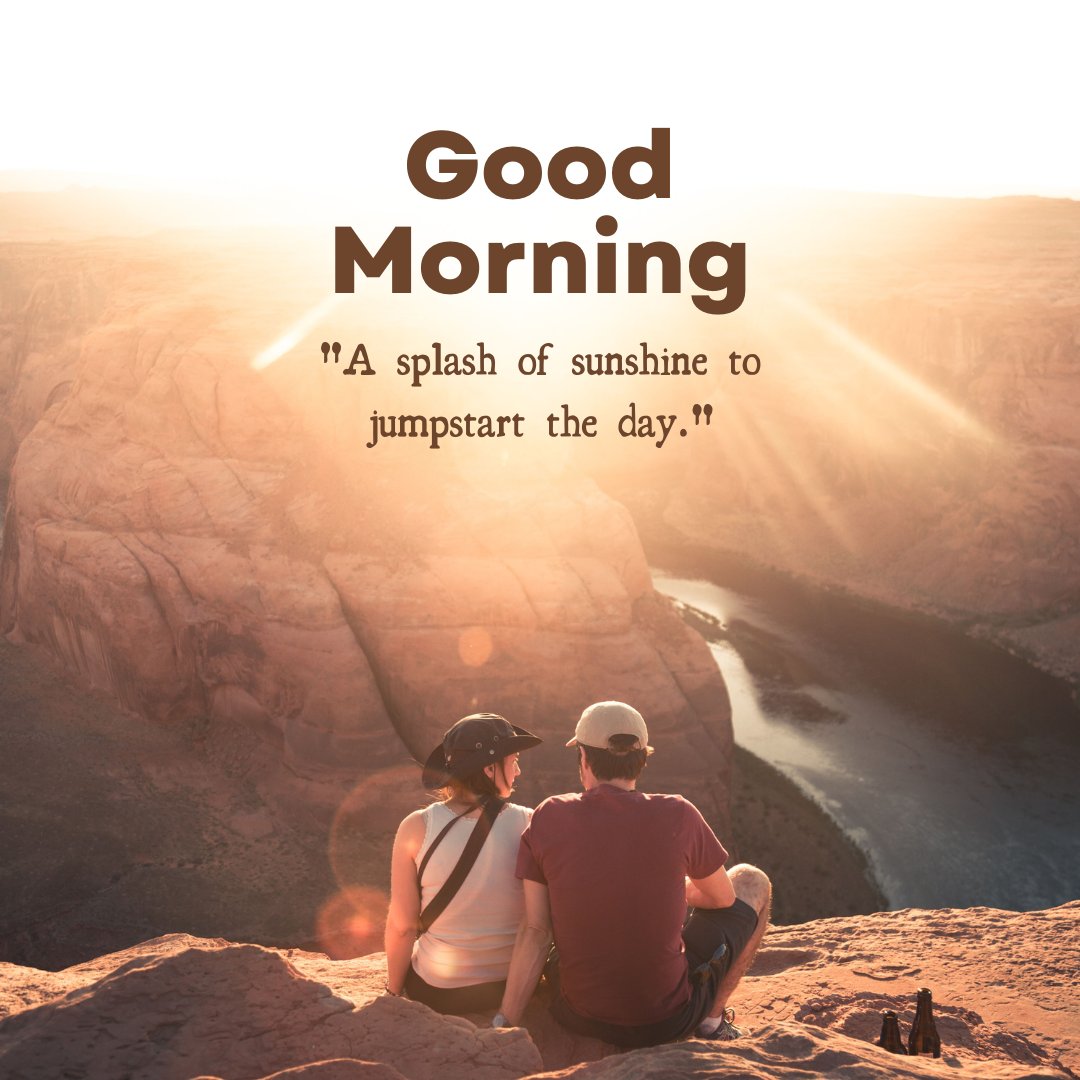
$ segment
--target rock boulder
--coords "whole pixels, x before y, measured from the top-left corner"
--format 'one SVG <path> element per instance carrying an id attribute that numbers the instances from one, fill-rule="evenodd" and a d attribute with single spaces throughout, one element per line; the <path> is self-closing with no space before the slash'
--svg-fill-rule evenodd
<path id="1" fill-rule="evenodd" d="M 825 1073 L 851 1077 L 972 1076 L 1002 1078 L 1075 1076 L 1080 1063 L 1080 1002 L 1075 975 L 1080 968 L 1080 901 L 1044 912 L 1016 913 L 985 909 L 896 912 L 815 922 L 769 931 L 753 969 L 731 999 L 745 1038 L 726 1044 L 697 1040 L 621 1054 L 599 1042 L 568 1036 L 547 1014 L 542 990 L 528 1009 L 524 1028 L 493 1032 L 482 1018 L 441 1017 L 421 1004 L 381 996 L 385 959 L 379 954 L 336 963 L 318 954 L 171 935 L 56 973 L 0 964 L 0 1073 L 24 1077 L 140 1075 L 147 1078 L 311 1076 L 330 1080 L 416 1078 L 587 1076 L 620 1078 L 720 1076 L 795 1077 Z M 882 1008 L 897 1009 L 903 1032 L 913 1019 L 914 988 L 930 985 L 944 1053 L 939 1061 L 893 1056 L 875 1046 Z"/>

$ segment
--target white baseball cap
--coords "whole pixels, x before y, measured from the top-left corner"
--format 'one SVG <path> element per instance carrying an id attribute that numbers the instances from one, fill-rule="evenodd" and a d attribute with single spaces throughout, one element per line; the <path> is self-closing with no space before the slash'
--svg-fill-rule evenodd
<path id="1" fill-rule="evenodd" d="M 648 743 L 648 730 L 642 715 L 634 708 L 624 703 L 615 701 L 606 701 L 591 705 L 583 711 L 577 724 L 573 738 L 566 743 L 568 747 L 583 745 L 612 752 L 626 752 L 643 749 L 650 753 L 654 750 Z M 635 736 L 637 741 L 631 748 L 614 751 L 610 743 L 611 737 L 620 735 Z"/>

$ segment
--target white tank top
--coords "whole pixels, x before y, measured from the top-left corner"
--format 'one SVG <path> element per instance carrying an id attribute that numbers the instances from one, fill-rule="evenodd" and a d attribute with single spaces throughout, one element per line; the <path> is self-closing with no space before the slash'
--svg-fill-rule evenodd
<path id="1" fill-rule="evenodd" d="M 413 966 L 422 979 L 433 987 L 450 988 L 506 979 L 517 931 L 524 911 L 523 883 L 514 875 L 520 839 L 532 813 L 531 809 L 508 802 L 497 818 L 474 864 L 452 901 L 418 940 L 413 952 Z M 478 819 L 466 818 L 454 826 L 438 846 L 424 870 L 421 892 L 421 910 L 431 901 L 453 871 Z M 424 809 L 425 838 L 415 860 L 418 867 L 431 843 L 456 815 L 439 802 Z"/>

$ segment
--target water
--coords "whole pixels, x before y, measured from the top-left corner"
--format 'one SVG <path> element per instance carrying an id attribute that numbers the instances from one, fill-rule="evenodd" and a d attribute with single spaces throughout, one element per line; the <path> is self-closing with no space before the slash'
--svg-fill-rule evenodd
<path id="1" fill-rule="evenodd" d="M 1080 899 L 1080 716 L 1064 687 L 1007 654 L 933 622 L 864 607 L 843 598 L 775 583 L 753 595 L 706 581 L 654 571 L 655 588 L 683 604 L 688 620 L 706 635 L 731 694 L 736 742 L 781 770 L 821 804 L 865 853 L 892 908 L 989 905 L 1023 911 Z"/>

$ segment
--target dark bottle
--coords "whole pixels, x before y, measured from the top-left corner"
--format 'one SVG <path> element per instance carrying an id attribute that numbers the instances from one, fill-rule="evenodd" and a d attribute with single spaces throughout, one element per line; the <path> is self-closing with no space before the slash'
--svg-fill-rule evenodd
<path id="1" fill-rule="evenodd" d="M 884 1010 L 882 1016 L 881 1033 L 877 1044 L 889 1052 L 903 1055 L 907 1055 L 901 1036 L 896 1012 L 891 1010 Z"/>
<path id="2" fill-rule="evenodd" d="M 908 1039 L 908 1055 L 924 1055 L 939 1058 L 941 1054 L 941 1041 L 937 1031 L 933 1016 L 931 991 L 926 988 L 918 988 L 917 995 L 916 1014 Z"/>

